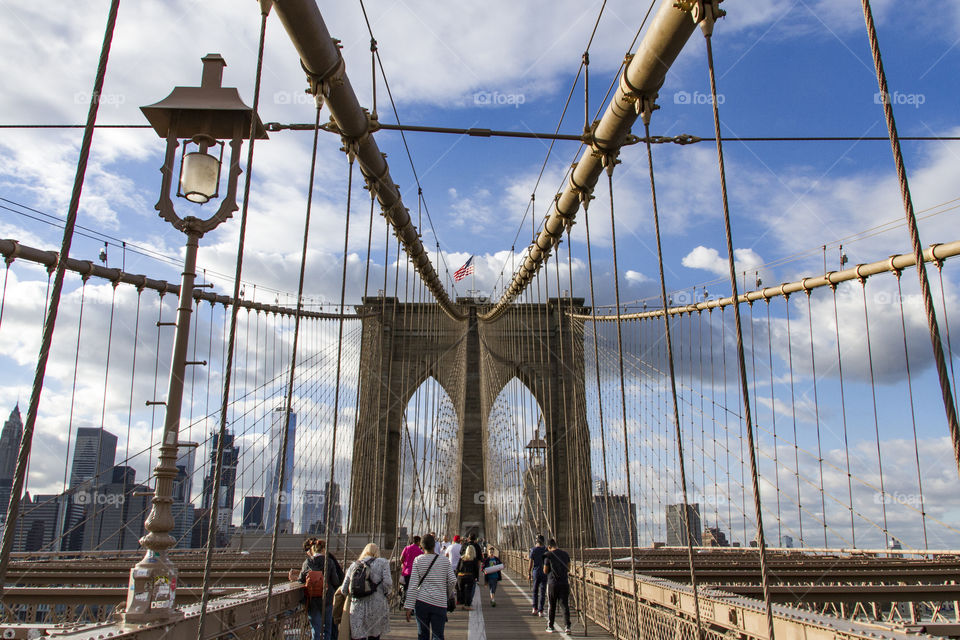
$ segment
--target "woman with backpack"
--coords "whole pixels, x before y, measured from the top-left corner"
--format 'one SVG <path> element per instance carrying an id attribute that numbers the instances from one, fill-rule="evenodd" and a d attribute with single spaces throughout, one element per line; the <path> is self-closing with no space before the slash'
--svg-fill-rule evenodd
<path id="1" fill-rule="evenodd" d="M 307 556 L 299 572 L 293 568 L 288 575 L 291 580 L 298 580 L 305 585 L 306 607 L 313 631 L 312 640 L 334 640 L 338 637 L 337 626 L 333 620 L 333 605 L 334 595 L 343 578 L 343 571 L 334 556 L 326 552 L 325 541 L 317 538 L 308 538 L 304 543 L 304 551 Z"/>
<path id="2" fill-rule="evenodd" d="M 496 554 L 496 550 L 493 546 L 489 546 L 488 551 L 483 561 L 483 565 L 486 583 L 489 590 L 491 606 L 496 607 L 495 595 L 498 583 L 502 576 L 500 570 L 489 571 L 491 568 L 504 566 L 501 560 Z"/>
<path id="3" fill-rule="evenodd" d="M 350 636 L 352 640 L 378 640 L 384 634 L 390 631 L 388 595 L 393 587 L 389 563 L 386 559 L 379 557 L 379 548 L 375 543 L 371 543 L 366 545 L 358 559 L 348 568 L 340 591 L 349 598 Z"/>
<path id="4" fill-rule="evenodd" d="M 456 572 L 465 610 L 471 610 L 476 584 L 479 579 L 480 571 L 480 561 L 473 545 L 466 546 L 457 568 Z"/>

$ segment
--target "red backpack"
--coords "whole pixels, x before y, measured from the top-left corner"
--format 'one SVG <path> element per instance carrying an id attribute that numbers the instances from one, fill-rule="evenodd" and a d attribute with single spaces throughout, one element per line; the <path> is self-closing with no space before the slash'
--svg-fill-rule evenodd
<path id="1" fill-rule="evenodd" d="M 322 598 L 324 595 L 324 576 L 322 571 L 316 570 L 311 570 L 307 572 L 305 584 L 306 595 L 308 599 L 311 598 Z"/>

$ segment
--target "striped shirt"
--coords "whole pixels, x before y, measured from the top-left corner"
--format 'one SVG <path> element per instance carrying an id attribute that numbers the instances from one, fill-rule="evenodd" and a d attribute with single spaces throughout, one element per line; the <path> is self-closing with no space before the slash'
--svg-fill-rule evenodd
<path id="1" fill-rule="evenodd" d="M 456 582 L 454 572 L 449 560 L 445 557 L 430 553 L 425 553 L 414 560 L 409 584 L 404 605 L 405 609 L 413 609 L 416 601 L 431 605 L 446 608 L 449 594 L 453 593 Z"/>

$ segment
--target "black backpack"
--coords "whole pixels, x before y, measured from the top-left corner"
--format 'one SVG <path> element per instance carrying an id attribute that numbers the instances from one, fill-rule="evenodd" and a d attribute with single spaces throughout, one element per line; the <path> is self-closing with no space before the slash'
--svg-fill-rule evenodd
<path id="1" fill-rule="evenodd" d="M 374 559 L 356 563 L 356 568 L 352 574 L 351 581 L 348 587 L 348 594 L 355 598 L 363 598 L 372 595 L 379 588 L 380 583 L 373 583 L 371 576 L 371 564 Z"/>

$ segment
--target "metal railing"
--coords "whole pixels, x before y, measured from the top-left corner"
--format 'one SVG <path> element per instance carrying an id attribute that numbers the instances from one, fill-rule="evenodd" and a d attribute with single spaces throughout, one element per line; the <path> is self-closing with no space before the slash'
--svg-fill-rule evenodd
<path id="1" fill-rule="evenodd" d="M 600 626 L 615 637 L 625 639 L 644 638 L 648 640 L 717 640 L 734 637 L 744 640 L 768 640 L 765 608 L 761 601 L 706 587 L 699 588 L 700 617 L 704 626 L 701 636 L 696 628 L 693 590 L 690 586 L 662 579 L 641 575 L 633 576 L 627 571 L 613 570 L 593 564 L 572 561 L 569 573 L 573 593 L 579 610 L 593 624 Z M 905 640 L 909 638 L 932 637 L 893 629 L 877 624 L 866 624 L 783 605 L 774 604 L 774 634 L 780 638 L 798 638 L 806 640 Z M 526 553 L 519 551 L 505 551 L 502 555 L 507 567 L 522 574 L 526 574 L 528 562 Z"/>

